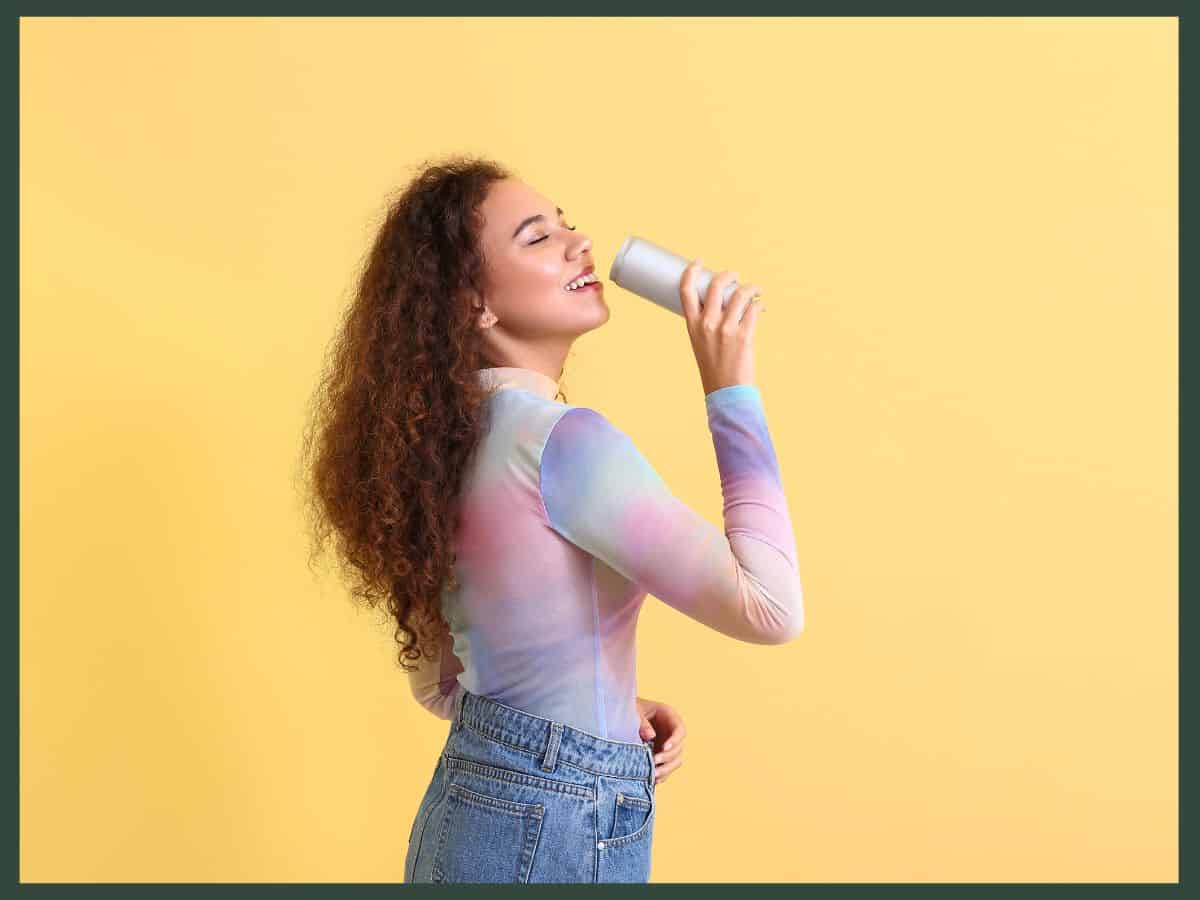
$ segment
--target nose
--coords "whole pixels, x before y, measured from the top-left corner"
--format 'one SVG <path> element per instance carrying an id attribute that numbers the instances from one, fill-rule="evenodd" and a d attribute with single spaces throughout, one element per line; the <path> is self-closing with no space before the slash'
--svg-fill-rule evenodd
<path id="1" fill-rule="evenodd" d="M 577 232 L 577 239 L 572 244 L 573 253 L 572 258 L 575 258 L 592 249 L 592 240 L 585 234 Z"/>

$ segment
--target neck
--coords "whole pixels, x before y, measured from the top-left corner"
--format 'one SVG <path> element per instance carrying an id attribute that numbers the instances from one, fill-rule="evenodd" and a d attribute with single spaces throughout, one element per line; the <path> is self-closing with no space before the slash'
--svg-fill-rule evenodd
<path id="1" fill-rule="evenodd" d="M 517 342 L 502 334 L 489 335 L 482 355 L 485 365 L 492 367 L 514 367 L 527 369 L 540 373 L 557 382 L 564 369 L 571 342 L 566 341 L 560 344 L 551 342 L 534 346 L 524 342 Z M 499 325 L 488 330 L 494 332 L 499 330 Z"/>

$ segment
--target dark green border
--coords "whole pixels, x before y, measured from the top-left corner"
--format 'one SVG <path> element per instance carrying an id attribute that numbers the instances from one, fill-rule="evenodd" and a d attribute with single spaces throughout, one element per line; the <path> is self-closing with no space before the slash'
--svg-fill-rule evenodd
<path id="1" fill-rule="evenodd" d="M 14 277 L 13 323 L 8 332 L 14 343 L 10 364 L 16 377 L 8 398 L 12 426 L 4 453 L 15 476 L 12 481 L 13 536 L 7 543 L 13 582 L 13 610 L 10 717 L 15 726 L 14 740 L 8 745 L 9 765 L 16 775 L 10 786 L 11 831 L 9 840 L 15 889 L 52 895 L 97 891 L 113 896 L 151 891 L 157 896 L 181 896 L 202 893 L 225 897 L 281 892 L 310 896 L 352 891 L 358 894 L 437 891 L 440 896 L 494 896 L 505 891 L 516 897 L 531 891 L 553 891 L 555 896 L 606 896 L 646 891 L 741 894 L 745 892 L 862 895 L 885 892 L 910 896 L 1020 892 L 1021 896 L 1136 896 L 1153 889 L 1182 890 L 1187 853 L 1184 839 L 1184 737 L 1188 732 L 1183 714 L 1184 568 L 1183 439 L 1187 429 L 1180 416 L 1179 624 L 1180 770 L 1179 882 L 1174 884 L 1142 883 L 985 884 L 929 883 L 877 884 L 721 884 L 436 886 L 393 884 L 20 884 L 19 735 L 20 670 L 19 479 L 20 302 L 19 91 L 20 17 L 231 16 L 553 16 L 560 17 L 667 16 L 690 17 L 718 16 L 959 17 L 1048 17 L 1071 16 L 1168 17 L 1179 18 L 1180 257 L 1179 286 L 1179 392 L 1180 414 L 1184 397 L 1185 283 L 1183 279 L 1185 182 L 1183 178 L 1185 35 L 1179 4 L 1166 9 L 1158 4 L 1069 3 L 1004 5 L 967 2 L 912 5 L 880 3 L 854 5 L 834 3 L 789 4 L 776 2 L 742 3 L 735 9 L 711 3 L 606 2 L 603 11 L 561 2 L 528 2 L 508 6 L 448 0 L 418 3 L 364 3 L 324 10 L 299 4 L 189 4 L 157 3 L 119 4 L 120 12 L 100 12 L 96 3 L 24 3 L 11 21 L 13 55 L 9 121 L 14 123 L 11 169 L 14 175 L 14 224 L 8 252 Z M 1127 615 L 1137 616 L 1137 597 L 1128 598 Z M 1136 779 L 1139 773 L 1130 771 L 1124 777 Z"/>

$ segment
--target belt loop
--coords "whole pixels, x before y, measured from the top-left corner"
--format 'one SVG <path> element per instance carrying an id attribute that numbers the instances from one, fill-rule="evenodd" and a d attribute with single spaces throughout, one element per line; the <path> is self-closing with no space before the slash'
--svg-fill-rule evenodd
<path id="1" fill-rule="evenodd" d="M 563 724 L 554 720 L 550 725 L 549 736 L 545 753 L 540 765 L 541 769 L 545 771 L 552 771 L 555 769 L 559 747 L 563 730 Z"/>
<path id="2" fill-rule="evenodd" d="M 648 786 L 652 792 L 655 786 L 654 780 L 655 778 L 655 766 L 653 756 L 653 740 L 643 742 L 649 758 L 649 773 L 647 778 Z"/>
<path id="3" fill-rule="evenodd" d="M 455 699 L 452 720 L 453 724 L 457 726 L 461 723 L 462 717 L 462 713 L 463 701 L 465 693 L 465 689 L 459 684 L 457 695 Z"/>

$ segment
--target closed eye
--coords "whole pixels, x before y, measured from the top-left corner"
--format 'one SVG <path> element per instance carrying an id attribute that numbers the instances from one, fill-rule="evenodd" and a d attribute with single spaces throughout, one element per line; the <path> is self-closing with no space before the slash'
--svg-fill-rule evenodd
<path id="1" fill-rule="evenodd" d="M 533 241 L 529 242 L 529 246 L 535 244 L 545 240 L 550 236 L 546 235 Z M 567 230 L 573 231 L 576 230 L 576 226 L 567 226 Z"/>

